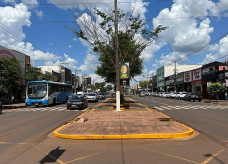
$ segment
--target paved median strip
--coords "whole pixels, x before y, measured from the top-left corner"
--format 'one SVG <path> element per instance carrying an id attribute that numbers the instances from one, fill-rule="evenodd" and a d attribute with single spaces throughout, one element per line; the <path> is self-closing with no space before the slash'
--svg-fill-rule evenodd
<path id="1" fill-rule="evenodd" d="M 196 135 L 193 129 L 185 125 L 172 120 L 171 121 L 169 116 L 150 108 L 142 104 L 137 104 L 145 107 L 145 111 L 143 112 L 140 110 L 139 112 L 135 111 L 127 112 L 116 112 L 115 110 L 107 112 L 99 111 L 99 109 L 94 109 L 104 104 L 105 103 L 99 103 L 91 109 L 84 112 L 73 121 L 66 124 L 60 127 L 53 132 L 53 135 L 56 137 L 68 139 L 87 140 L 99 140 L 137 139 L 176 139 L 190 137 Z M 157 131 L 162 127 L 164 131 Z M 163 119 L 159 120 L 159 118 L 169 118 L 169 119 Z M 150 129 L 147 131 L 143 129 Z M 153 117 L 151 120 L 150 116 Z M 82 120 L 79 122 L 80 118 Z M 155 129 L 153 132 L 153 128 Z"/>

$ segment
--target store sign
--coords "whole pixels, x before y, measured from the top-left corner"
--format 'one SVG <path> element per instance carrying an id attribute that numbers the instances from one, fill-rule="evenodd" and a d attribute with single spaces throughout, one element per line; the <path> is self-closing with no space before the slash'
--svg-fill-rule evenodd
<path id="1" fill-rule="evenodd" d="M 202 74 L 205 75 L 210 74 L 215 72 L 216 70 L 214 66 L 210 66 L 212 67 L 205 68 L 202 70 Z"/>
<path id="2" fill-rule="evenodd" d="M 198 70 L 194 70 L 192 71 L 193 77 L 193 81 L 201 80 L 202 79 L 201 70 L 202 69 L 196 69 Z"/>
<path id="3" fill-rule="evenodd" d="M 190 71 L 186 72 L 184 74 L 184 82 L 191 82 L 192 80 L 192 72 Z"/>

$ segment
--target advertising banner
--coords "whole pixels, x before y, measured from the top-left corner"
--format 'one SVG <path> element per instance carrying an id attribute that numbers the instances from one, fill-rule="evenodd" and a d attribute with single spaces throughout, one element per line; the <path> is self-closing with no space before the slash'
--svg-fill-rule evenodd
<path id="1" fill-rule="evenodd" d="M 184 82 L 191 82 L 192 80 L 192 72 L 190 71 L 186 72 L 184 74 Z"/>
<path id="2" fill-rule="evenodd" d="M 192 79 L 193 81 L 197 81 L 202 79 L 201 68 L 199 69 L 193 70 L 192 73 Z"/>
<path id="3" fill-rule="evenodd" d="M 121 63 L 119 64 L 120 72 L 120 79 L 129 79 L 129 63 L 127 62 L 123 63 Z"/>

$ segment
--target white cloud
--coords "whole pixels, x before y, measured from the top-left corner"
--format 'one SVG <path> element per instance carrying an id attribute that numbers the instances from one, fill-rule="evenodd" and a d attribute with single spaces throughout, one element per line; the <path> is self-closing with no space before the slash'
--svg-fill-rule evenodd
<path id="1" fill-rule="evenodd" d="M 61 60 L 57 60 L 56 62 L 50 61 L 45 62 L 45 65 L 48 66 L 56 65 L 60 65 L 60 63 L 66 63 L 65 67 L 66 67 L 70 69 L 76 69 L 77 67 L 76 68 L 77 61 L 75 59 L 71 58 L 66 54 L 64 54 L 64 58 L 61 62 Z"/>
<path id="2" fill-rule="evenodd" d="M 204 64 L 207 63 L 215 61 L 223 61 L 223 62 L 228 60 L 228 34 L 227 36 L 220 40 L 219 43 L 211 46 L 209 48 L 210 53 L 208 54 L 207 54 L 202 63 Z"/>
<path id="3" fill-rule="evenodd" d="M 31 17 L 31 12 L 28 11 L 28 7 L 22 4 L 19 4 L 14 7 L 7 6 L 5 7 L 0 7 L 0 18 L 1 22 L 0 23 L 1 30 L 0 31 L 0 45 L 4 46 L 10 49 L 14 49 L 25 54 L 30 56 L 33 63 L 35 62 L 33 61 L 45 61 L 49 60 L 54 61 L 60 59 L 60 57 L 51 53 L 47 52 L 43 52 L 39 50 L 35 50 L 32 44 L 28 42 L 24 42 L 22 41 L 26 38 L 26 34 L 23 31 L 23 27 L 26 26 L 30 27 L 31 23 L 30 19 Z"/>
<path id="4" fill-rule="evenodd" d="M 172 64 L 175 60 L 180 59 L 181 59 L 181 62 L 187 61 L 186 55 L 182 53 L 177 52 L 173 52 L 171 53 L 170 53 L 167 55 L 162 54 L 159 60 L 157 58 L 155 61 L 156 64 L 159 65 L 168 65 Z"/>
<path id="5" fill-rule="evenodd" d="M 135 17 L 138 16 L 139 13 L 141 17 L 141 19 L 145 20 L 146 18 L 145 19 L 145 14 L 147 10 L 146 7 L 149 3 L 143 2 L 143 0 L 136 0 L 136 1 L 131 3 L 130 5 L 130 9 L 134 12 L 131 14 Z"/>
<path id="6" fill-rule="evenodd" d="M 79 67 L 80 70 L 86 72 L 86 71 L 90 72 L 94 72 L 95 71 L 98 64 L 99 64 L 98 57 L 96 55 L 88 54 L 87 54 L 86 58 L 84 60 L 84 64 Z"/>
<path id="7" fill-rule="evenodd" d="M 156 62 L 163 65 L 174 61 L 175 60 L 188 54 L 198 52 L 208 45 L 211 39 L 210 36 L 214 29 L 210 25 L 210 20 L 207 18 L 198 19 L 194 19 L 200 16 L 200 17 L 204 17 L 210 15 L 217 15 L 217 9 L 215 3 L 207 0 L 202 0 L 202 2 L 197 0 L 175 0 L 170 10 L 167 8 L 162 10 L 157 17 L 153 19 L 153 24 L 156 28 L 158 25 L 162 25 L 168 27 L 165 31 L 162 31 L 158 36 L 163 39 L 169 43 L 172 47 L 174 52 L 171 54 L 166 55 L 162 55 L 160 60 L 157 60 Z"/>
<path id="8" fill-rule="evenodd" d="M 99 76 L 100 75 L 94 74 L 89 74 L 89 78 L 90 76 L 92 81 L 91 82 L 92 84 L 95 83 L 93 84 L 98 83 L 104 82 L 104 79 Z"/>

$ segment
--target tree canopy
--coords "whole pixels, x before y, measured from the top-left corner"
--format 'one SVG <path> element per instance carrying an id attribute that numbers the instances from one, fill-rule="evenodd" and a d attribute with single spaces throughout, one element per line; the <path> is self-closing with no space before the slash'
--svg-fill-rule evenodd
<path id="1" fill-rule="evenodd" d="M 34 67 L 29 67 L 23 77 L 23 78 L 25 81 L 26 82 L 31 81 L 46 80 L 53 80 L 54 77 L 53 74 L 52 74 L 48 72 L 44 73 L 44 74 L 42 73 L 40 68 Z"/>
<path id="2" fill-rule="evenodd" d="M 75 30 L 75 34 L 80 38 L 84 40 L 92 46 L 92 50 L 100 55 L 99 58 L 100 64 L 97 68 L 96 73 L 105 79 L 106 83 L 107 82 L 115 83 L 115 37 L 114 24 L 115 20 L 114 11 L 108 11 L 104 12 L 98 9 L 93 9 L 90 13 L 84 14 L 80 17 L 76 19 L 79 26 L 79 30 Z M 143 66 L 142 65 L 143 59 L 139 58 L 142 52 L 147 46 L 151 45 L 154 40 L 158 35 L 159 32 L 167 28 L 160 25 L 154 29 L 150 30 L 146 29 L 146 23 L 140 18 L 140 14 L 134 17 L 130 12 L 126 13 L 122 11 L 118 11 L 118 24 L 119 28 L 118 35 L 119 48 L 118 50 L 119 58 L 120 62 L 129 62 L 130 72 L 130 76 L 131 78 L 142 73 Z"/>
<path id="3" fill-rule="evenodd" d="M 219 93 L 223 93 L 227 90 L 225 86 L 218 82 L 216 83 L 209 84 L 211 85 L 207 88 L 207 92 L 211 95 L 215 95 L 218 102 L 218 97 Z"/>
<path id="4" fill-rule="evenodd" d="M 8 95 L 8 94 L 12 93 L 16 93 L 20 85 L 20 83 L 22 79 L 21 73 L 20 62 L 14 58 L 0 58 L 0 96 Z"/>

